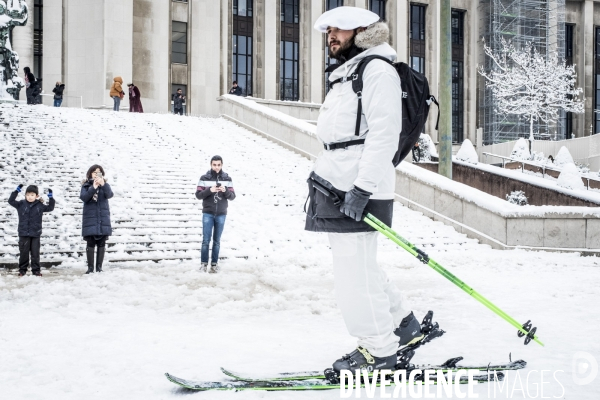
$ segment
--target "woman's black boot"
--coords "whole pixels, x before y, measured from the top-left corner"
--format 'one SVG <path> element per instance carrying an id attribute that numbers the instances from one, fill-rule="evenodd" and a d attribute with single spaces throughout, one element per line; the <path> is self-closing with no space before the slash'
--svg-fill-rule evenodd
<path id="1" fill-rule="evenodd" d="M 95 248 L 93 247 L 88 247 L 86 248 L 87 262 L 88 268 L 86 274 L 94 273 L 94 256 Z"/>
<path id="2" fill-rule="evenodd" d="M 102 272 L 102 266 L 105 253 L 105 248 L 104 246 L 102 247 L 98 247 L 98 251 L 96 263 L 96 272 Z"/>

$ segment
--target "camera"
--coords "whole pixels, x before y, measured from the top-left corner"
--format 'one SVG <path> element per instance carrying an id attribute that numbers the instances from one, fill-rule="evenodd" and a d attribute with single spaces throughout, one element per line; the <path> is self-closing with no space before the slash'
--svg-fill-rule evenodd
<path id="1" fill-rule="evenodd" d="M 222 184 L 217 182 L 216 185 L 216 187 L 220 187 L 221 185 Z"/>

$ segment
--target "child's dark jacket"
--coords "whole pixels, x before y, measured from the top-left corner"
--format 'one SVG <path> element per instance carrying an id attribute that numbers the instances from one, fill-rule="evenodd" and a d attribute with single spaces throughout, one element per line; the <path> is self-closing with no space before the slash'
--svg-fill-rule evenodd
<path id="1" fill-rule="evenodd" d="M 52 212 L 55 206 L 55 200 L 51 197 L 47 206 L 38 200 L 30 203 L 25 200 L 16 201 L 18 194 L 17 190 L 11 193 L 8 202 L 9 204 L 17 209 L 19 221 L 18 228 L 18 235 L 26 237 L 40 237 L 42 233 L 42 217 L 44 212 Z"/>

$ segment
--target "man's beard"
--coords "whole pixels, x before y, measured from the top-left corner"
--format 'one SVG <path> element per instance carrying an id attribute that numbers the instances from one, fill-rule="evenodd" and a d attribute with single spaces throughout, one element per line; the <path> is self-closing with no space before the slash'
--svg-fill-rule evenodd
<path id="1" fill-rule="evenodd" d="M 354 37 L 353 35 L 350 39 L 345 42 L 342 43 L 338 41 L 330 43 L 328 47 L 329 47 L 329 57 L 335 59 L 340 60 L 340 58 L 345 52 L 351 48 L 354 43 Z M 335 51 L 334 52 L 331 48 L 332 44 L 339 44 L 339 48 Z"/>

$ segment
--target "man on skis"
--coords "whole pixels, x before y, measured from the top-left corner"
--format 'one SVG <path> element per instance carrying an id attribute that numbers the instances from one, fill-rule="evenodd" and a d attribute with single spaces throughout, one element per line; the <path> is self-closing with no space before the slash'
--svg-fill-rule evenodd
<path id="1" fill-rule="evenodd" d="M 374 12 L 354 7 L 339 7 L 320 15 L 313 28 L 326 34 L 330 57 L 337 59 L 339 64 L 328 67 L 330 89 L 320 110 L 317 126 L 317 135 L 324 145 L 324 150 L 317 159 L 309 179 L 310 201 L 307 211 L 306 230 L 318 232 L 328 232 L 333 258 L 336 299 L 350 334 L 358 339 L 358 349 L 334 362 L 333 369 L 339 374 L 340 370 L 375 369 L 396 369 L 398 347 L 415 343 L 424 338 L 420 325 L 412 313 L 408 314 L 403 305 L 400 292 L 377 263 L 377 232 L 361 220 L 363 213 L 369 212 L 391 227 L 395 186 L 395 170 L 392 160 L 397 149 L 402 125 L 402 92 L 398 72 L 388 63 L 377 58 L 368 63 L 363 74 L 362 108 L 359 135 L 355 135 L 359 98 L 352 88 L 353 73 L 360 60 L 367 56 L 378 55 L 395 62 L 396 53 L 389 44 L 389 28 Z M 319 182 L 332 189 L 342 202 L 337 202 L 318 188 Z"/>

